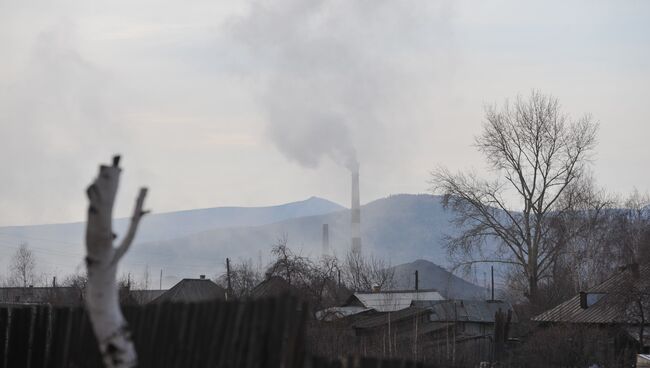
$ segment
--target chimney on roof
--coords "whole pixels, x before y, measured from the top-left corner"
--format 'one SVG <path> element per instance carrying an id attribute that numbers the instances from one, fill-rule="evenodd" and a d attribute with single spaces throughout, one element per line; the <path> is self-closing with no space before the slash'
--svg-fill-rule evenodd
<path id="1" fill-rule="evenodd" d="M 205 275 L 200 275 L 200 279 L 203 280 L 205 279 Z"/>
<path id="2" fill-rule="evenodd" d="M 579 295 L 579 298 L 580 308 L 585 309 L 589 308 L 588 307 L 587 302 L 587 293 L 583 291 L 581 291 Z"/>
<path id="3" fill-rule="evenodd" d="M 350 168 L 351 172 L 351 229 L 352 251 L 357 252 L 361 252 L 361 247 L 360 210 L 359 181 L 359 166 L 357 162 Z"/>

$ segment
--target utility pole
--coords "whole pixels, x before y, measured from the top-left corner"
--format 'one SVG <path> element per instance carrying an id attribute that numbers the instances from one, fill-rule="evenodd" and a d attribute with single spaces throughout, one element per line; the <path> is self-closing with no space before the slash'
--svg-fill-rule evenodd
<path id="1" fill-rule="evenodd" d="M 340 289 L 341 285 L 341 273 L 340 269 L 337 270 L 338 276 L 338 286 Z"/>
<path id="2" fill-rule="evenodd" d="M 453 301 L 454 309 L 454 314 L 453 335 L 452 356 L 452 365 L 454 365 L 455 367 L 456 357 L 456 334 L 458 318 L 457 307 L 456 300 Z"/>
<path id="3" fill-rule="evenodd" d="M 419 291 L 419 275 L 418 270 L 415 270 L 415 290 L 416 292 Z"/>
<path id="4" fill-rule="evenodd" d="M 491 300 L 494 301 L 494 269 L 492 265 L 491 268 Z"/>
<path id="5" fill-rule="evenodd" d="M 162 281 L 163 271 L 161 267 L 160 271 L 159 286 L 159 290 L 162 290 Z"/>
<path id="6" fill-rule="evenodd" d="M 231 279 L 230 263 L 229 258 L 226 258 L 227 274 L 227 299 L 228 299 L 232 296 Z"/>
<path id="7" fill-rule="evenodd" d="M 388 349 L 389 358 L 393 357 L 392 356 L 392 352 L 391 335 L 391 314 L 392 313 L 388 312 Z"/>

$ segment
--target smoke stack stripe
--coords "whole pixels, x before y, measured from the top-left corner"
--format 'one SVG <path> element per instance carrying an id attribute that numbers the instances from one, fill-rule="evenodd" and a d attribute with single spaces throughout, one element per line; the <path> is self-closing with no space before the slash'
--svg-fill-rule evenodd
<path id="1" fill-rule="evenodd" d="M 326 223 L 322 225 L 322 255 L 329 255 L 329 246 L 330 248 L 329 241 L 329 227 L 327 223 Z"/>
<path id="2" fill-rule="evenodd" d="M 359 252 L 361 251 L 361 239 L 360 222 L 361 218 L 360 211 L 359 180 L 359 172 L 358 166 L 353 170 L 351 172 L 351 229 L 352 251 Z"/>

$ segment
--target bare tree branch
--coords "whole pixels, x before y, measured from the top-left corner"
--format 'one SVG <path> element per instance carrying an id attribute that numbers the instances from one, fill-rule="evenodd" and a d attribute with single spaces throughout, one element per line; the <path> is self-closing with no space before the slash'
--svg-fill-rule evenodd
<path id="1" fill-rule="evenodd" d="M 116 249 L 115 254 L 113 258 L 113 263 L 117 263 L 121 258 L 128 250 L 134 238 L 137 231 L 138 226 L 141 219 L 145 214 L 150 212 L 143 210 L 144 202 L 147 192 L 147 188 L 141 188 L 138 195 L 132 217 L 126 234 L 118 248 Z"/>
<path id="2" fill-rule="evenodd" d="M 449 252 L 461 252 L 468 254 L 483 247 L 484 241 L 492 237 L 497 239 L 509 252 L 510 259 L 504 259 L 506 263 L 515 262 L 528 281 L 528 294 L 531 300 L 535 298 L 538 281 L 543 278 L 567 241 L 555 239 L 556 231 L 551 231 L 552 226 L 571 209 L 559 203 L 565 191 L 583 176 L 585 164 L 595 144 L 596 125 L 588 115 L 575 122 L 570 122 L 568 116 L 561 113 L 559 104 L 556 98 L 533 91 L 528 99 L 518 98 L 512 103 L 507 102 L 501 110 L 493 107 L 486 108 L 486 121 L 482 134 L 476 138 L 476 146 L 484 155 L 490 167 L 504 179 L 495 181 L 479 180 L 472 175 L 454 174 L 441 168 L 433 173 L 434 192 L 441 192 L 444 196 L 444 205 L 455 210 L 457 216 L 455 222 L 462 230 L 460 234 L 449 239 Z M 513 198 L 512 191 L 519 207 L 514 210 L 503 198 Z M 571 232 L 564 232 L 562 236 L 567 237 Z"/>

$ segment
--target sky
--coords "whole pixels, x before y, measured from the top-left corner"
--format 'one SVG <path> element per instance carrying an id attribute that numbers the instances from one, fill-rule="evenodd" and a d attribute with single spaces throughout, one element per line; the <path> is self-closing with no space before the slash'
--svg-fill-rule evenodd
<path id="1" fill-rule="evenodd" d="M 473 146 L 474 137 L 480 133 L 486 105 L 498 104 L 534 89 L 557 96 L 565 112 L 576 118 L 588 112 L 599 124 L 598 144 L 591 170 L 598 184 L 613 193 L 650 192 L 649 149 L 646 143 L 650 135 L 650 1 L 485 1 L 291 0 L 226 2 L 204 1 L 10 1 L 0 0 L 0 226 L 83 221 L 86 203 L 84 191 L 94 176 L 99 163 L 108 163 L 113 154 L 121 153 L 124 170 L 115 215 L 128 215 L 138 187 L 149 186 L 148 207 L 157 212 L 220 206 L 257 206 L 277 204 L 319 196 L 348 206 L 350 180 L 347 168 L 355 159 L 360 163 L 362 204 L 391 194 L 428 192 L 430 171 L 439 166 L 487 174 L 484 160 Z"/>

